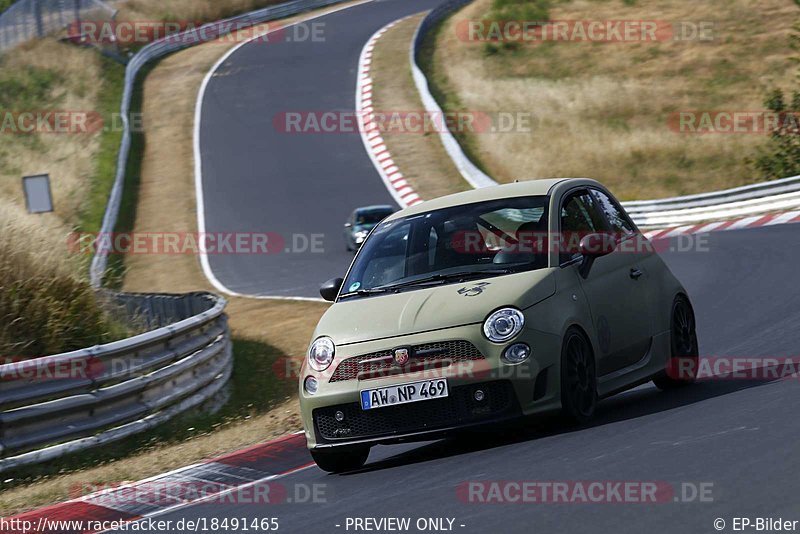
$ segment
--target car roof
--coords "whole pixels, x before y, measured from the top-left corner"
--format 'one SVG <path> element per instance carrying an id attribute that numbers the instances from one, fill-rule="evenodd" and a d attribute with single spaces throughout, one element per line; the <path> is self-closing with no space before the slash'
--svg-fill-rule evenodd
<path id="1" fill-rule="evenodd" d="M 373 205 L 371 206 L 367 206 L 356 208 L 353 212 L 358 213 L 372 211 L 395 211 L 395 207 L 388 205 Z"/>
<path id="2" fill-rule="evenodd" d="M 470 190 L 441 197 L 423 202 L 397 212 L 386 220 L 392 220 L 417 214 L 455 206 L 504 198 L 510 198 L 526 196 L 544 196 L 549 194 L 554 187 L 559 184 L 568 185 L 567 182 L 573 182 L 578 185 L 598 184 L 592 180 L 580 178 L 554 178 L 550 179 L 542 179 L 530 180 Z"/>

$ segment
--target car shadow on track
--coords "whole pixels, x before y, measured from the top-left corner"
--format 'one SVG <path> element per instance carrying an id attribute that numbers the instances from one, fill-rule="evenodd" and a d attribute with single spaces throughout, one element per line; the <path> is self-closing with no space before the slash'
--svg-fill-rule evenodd
<path id="1" fill-rule="evenodd" d="M 500 426 L 485 427 L 477 430 L 463 432 L 450 438 L 442 439 L 366 465 L 361 469 L 340 475 L 348 476 L 451 457 L 582 430 L 675 409 L 747 389 L 772 383 L 777 380 L 709 380 L 699 382 L 691 386 L 663 392 L 653 386 L 636 388 L 601 401 L 598 405 L 596 414 L 591 423 L 580 427 L 567 424 L 557 416 L 538 417 Z M 467 434 L 471 439 L 462 439 Z"/>

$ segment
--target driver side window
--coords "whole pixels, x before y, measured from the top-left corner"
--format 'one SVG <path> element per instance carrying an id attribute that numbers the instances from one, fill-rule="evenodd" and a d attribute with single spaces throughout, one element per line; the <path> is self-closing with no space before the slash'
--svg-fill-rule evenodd
<path id="1" fill-rule="evenodd" d="M 595 200 L 588 192 L 584 190 L 570 195 L 563 200 L 560 216 L 560 264 L 571 260 L 579 251 L 579 246 L 581 238 L 588 234 L 605 230 L 605 222 Z"/>

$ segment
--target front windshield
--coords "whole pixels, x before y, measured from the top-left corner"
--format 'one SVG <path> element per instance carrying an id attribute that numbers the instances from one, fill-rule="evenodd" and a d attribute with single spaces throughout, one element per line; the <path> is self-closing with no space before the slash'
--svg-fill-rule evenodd
<path id="1" fill-rule="evenodd" d="M 532 196 L 494 200 L 436 210 L 382 223 L 376 228 L 362 247 L 343 285 L 342 296 L 366 292 L 402 284 L 406 287 L 417 281 L 426 281 L 433 277 L 441 281 L 449 275 L 458 276 L 464 274 L 483 275 L 487 276 L 519 271 L 546 268 L 548 263 L 546 240 L 548 196 Z"/>

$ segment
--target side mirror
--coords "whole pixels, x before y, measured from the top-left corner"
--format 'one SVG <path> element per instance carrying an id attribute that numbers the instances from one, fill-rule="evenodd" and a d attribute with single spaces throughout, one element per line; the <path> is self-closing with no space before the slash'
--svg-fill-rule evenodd
<path id="1" fill-rule="evenodd" d="M 334 302 L 339 292 L 344 281 L 342 278 L 334 278 L 324 283 L 320 288 L 320 293 L 323 298 L 327 301 Z"/>
<path id="2" fill-rule="evenodd" d="M 581 240 L 579 246 L 579 251 L 583 258 L 579 271 L 580 275 L 586 280 L 593 264 L 596 259 L 607 255 L 613 252 L 617 248 L 617 243 L 612 235 L 600 233 L 594 233 L 584 236 Z"/>

